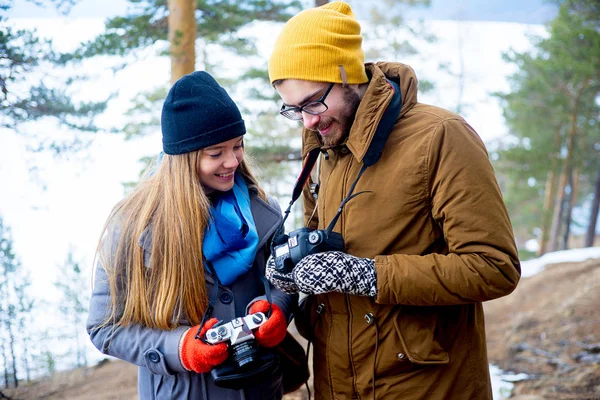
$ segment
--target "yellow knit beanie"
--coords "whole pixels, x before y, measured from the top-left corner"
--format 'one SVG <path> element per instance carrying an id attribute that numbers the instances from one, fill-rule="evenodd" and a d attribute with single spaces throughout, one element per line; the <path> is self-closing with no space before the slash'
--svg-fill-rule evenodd
<path id="1" fill-rule="evenodd" d="M 336 1 L 319 7 L 305 10 L 290 19 L 284 26 L 275 44 L 274 49 L 269 60 L 269 72 L 270 82 L 283 79 L 294 79 L 324 82 L 344 83 L 341 65 L 347 77 L 347 83 L 352 84 L 364 83 L 368 81 L 364 66 L 364 53 L 361 47 L 362 41 L 360 25 L 354 16 L 352 9 L 346 2 Z"/>

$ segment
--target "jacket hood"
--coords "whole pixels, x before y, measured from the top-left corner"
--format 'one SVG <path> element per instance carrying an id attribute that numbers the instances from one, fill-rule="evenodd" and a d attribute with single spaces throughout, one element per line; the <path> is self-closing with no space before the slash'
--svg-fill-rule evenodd
<path id="1" fill-rule="evenodd" d="M 407 64 L 386 62 L 366 63 L 365 68 L 370 79 L 368 88 L 359 105 L 349 136 L 344 144 L 361 163 L 366 153 L 380 121 L 394 94 L 393 89 L 385 79 L 390 79 L 399 85 L 402 98 L 402 106 L 399 119 L 417 103 L 417 93 L 418 81 L 414 70 Z M 316 147 L 321 147 L 322 143 L 318 133 L 307 129 L 303 129 L 303 156 Z"/>
<path id="2" fill-rule="evenodd" d="M 403 104 L 400 116 L 402 116 L 417 103 L 418 80 L 414 71 L 410 66 L 405 64 L 392 62 L 379 62 L 372 65 L 374 69 L 379 69 L 388 79 L 393 80 L 399 85 L 401 91 Z M 367 63 L 367 68 L 370 66 Z"/>

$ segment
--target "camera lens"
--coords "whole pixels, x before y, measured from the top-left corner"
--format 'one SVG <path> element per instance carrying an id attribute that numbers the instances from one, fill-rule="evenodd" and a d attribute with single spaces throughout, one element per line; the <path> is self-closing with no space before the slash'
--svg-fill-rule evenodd
<path id="1" fill-rule="evenodd" d="M 310 233 L 308 237 L 308 242 L 312 244 L 316 244 L 321 242 L 321 236 L 318 231 L 314 231 Z"/>
<path id="2" fill-rule="evenodd" d="M 258 324 L 262 322 L 263 318 L 261 314 L 253 314 L 252 317 L 252 321 L 256 324 Z"/>
<path id="3" fill-rule="evenodd" d="M 253 339 L 248 341 L 234 345 L 232 347 L 232 354 L 234 362 L 241 368 L 250 364 L 255 361 L 255 358 L 258 354 L 258 350 Z"/>

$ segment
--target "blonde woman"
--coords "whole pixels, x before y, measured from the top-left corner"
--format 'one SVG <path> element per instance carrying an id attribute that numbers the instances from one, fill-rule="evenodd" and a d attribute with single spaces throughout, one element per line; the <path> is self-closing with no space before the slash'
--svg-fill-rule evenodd
<path id="1" fill-rule="evenodd" d="M 221 86 L 206 72 L 195 72 L 181 78 L 170 90 L 163 107 L 161 124 L 164 155 L 151 175 L 142 181 L 132 193 L 115 206 L 108 218 L 98 250 L 98 259 L 87 327 L 92 342 L 101 352 L 139 366 L 138 389 L 140 399 L 279 399 L 283 396 L 282 379 L 275 358 L 268 350 L 283 341 L 296 296 L 286 295 L 263 280 L 270 239 L 282 218 L 279 206 L 259 187 L 244 158 L 245 125 L 238 108 Z M 223 324 L 261 311 L 268 319 L 253 330 L 254 341 L 250 341 L 243 360 L 230 339 L 216 343 L 207 341 L 206 332 L 220 320 Z"/>

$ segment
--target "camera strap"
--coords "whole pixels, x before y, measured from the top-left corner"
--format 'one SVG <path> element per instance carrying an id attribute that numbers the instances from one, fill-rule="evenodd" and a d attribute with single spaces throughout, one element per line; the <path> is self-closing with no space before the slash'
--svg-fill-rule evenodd
<path id="1" fill-rule="evenodd" d="M 302 192 L 302 190 L 305 185 L 307 180 L 310 175 L 313 168 L 321 152 L 320 147 L 310 150 L 306 158 L 301 172 L 294 186 L 292 194 L 292 200 L 290 204 L 293 204 L 294 201 L 296 201 Z"/>
<path id="2" fill-rule="evenodd" d="M 296 181 L 293 189 L 291 201 L 286 209 L 282 220 L 278 228 L 274 234 L 271 246 L 271 250 L 272 252 L 275 245 L 280 245 L 286 242 L 288 239 L 287 235 L 283 235 L 284 224 L 290 213 L 292 206 L 299 197 L 318 158 L 321 151 L 320 147 L 311 150 L 305 158 L 304 164 L 300 174 Z"/>
<path id="3" fill-rule="evenodd" d="M 272 311 L 271 288 L 269 282 L 263 273 L 260 277 L 265 289 L 265 294 L 267 301 L 269 304 L 269 309 L 268 309 L 266 314 L 267 318 L 270 318 Z"/>
<path id="4" fill-rule="evenodd" d="M 203 258 L 204 263 L 207 267 L 209 269 L 210 273 L 214 280 L 212 297 L 209 299 L 209 303 L 203 315 L 203 317 L 196 334 L 194 337 L 195 339 L 204 340 L 200 335 L 200 333 L 204 325 L 210 318 L 215 307 L 218 295 L 218 291 L 220 283 L 219 279 L 213 266 L 206 258 Z"/>
<path id="5" fill-rule="evenodd" d="M 399 85 L 393 81 L 386 78 L 387 83 L 390 85 L 394 92 L 390 101 L 379 123 L 364 157 L 363 158 L 363 164 L 367 166 L 372 166 L 379 160 L 386 142 L 400 114 L 402 106 L 402 97 Z"/>

